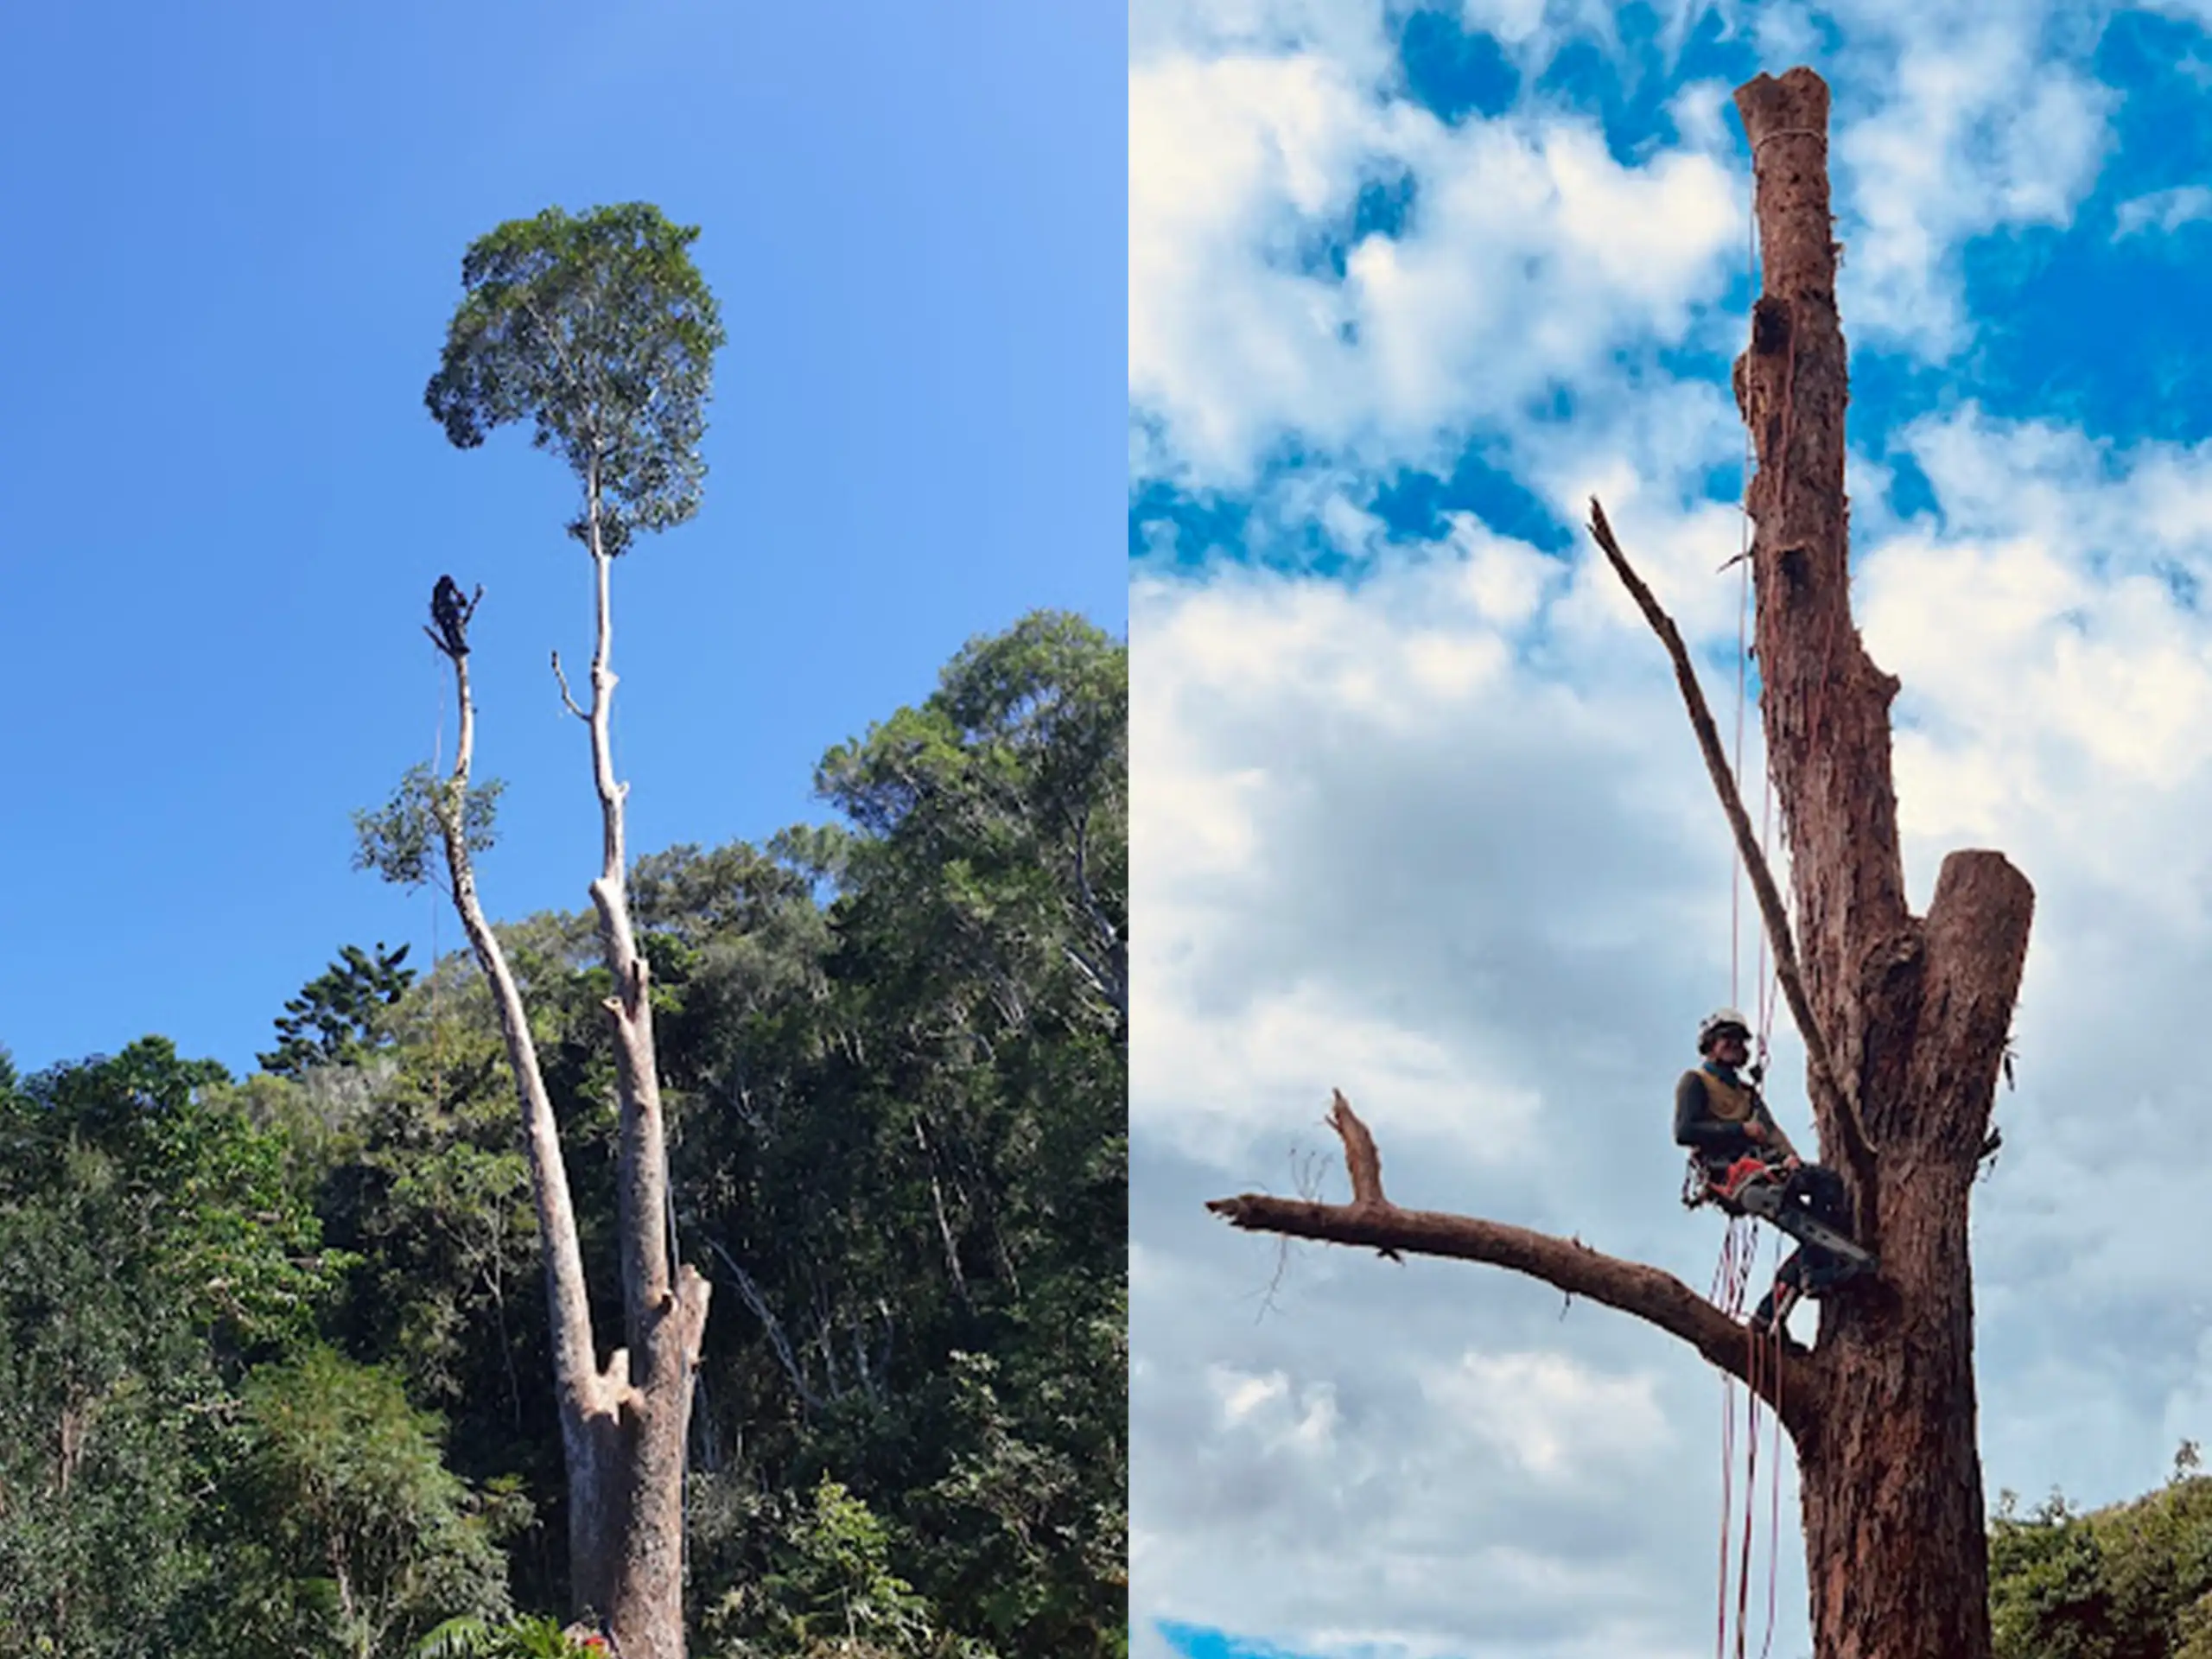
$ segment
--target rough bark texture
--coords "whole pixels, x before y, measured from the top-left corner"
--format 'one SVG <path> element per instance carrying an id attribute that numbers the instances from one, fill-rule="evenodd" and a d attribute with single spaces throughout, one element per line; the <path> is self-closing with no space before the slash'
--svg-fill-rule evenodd
<path id="1" fill-rule="evenodd" d="M 1967 1210 L 2027 949 L 2034 900 L 2028 881 L 1998 853 L 1966 850 L 1946 859 L 1924 919 L 1906 907 L 1891 769 L 1889 709 L 1898 684 L 1870 660 L 1852 618 L 1845 468 L 1846 353 L 1836 308 L 1826 147 L 1829 97 L 1818 75 L 1802 68 L 1749 82 L 1735 96 L 1754 154 L 1764 281 L 1734 386 L 1758 457 L 1750 495 L 1762 718 L 1789 849 L 1803 1006 L 1823 1043 L 1834 1080 L 1808 1077 L 1824 1160 L 1842 1173 L 1880 1276 L 1825 1301 L 1815 1348 L 1782 1347 L 1780 1409 L 1798 1454 L 1815 1647 L 1821 1659 L 1989 1659 L 1985 1518 L 1977 1441 Z M 1471 1218 L 1397 1211 L 1382 1199 L 1373 1141 L 1340 1116 L 1356 1202 L 1338 1207 L 1249 1196 L 1213 1205 L 1235 1224 L 1287 1234 L 1493 1262 L 1624 1309 L 1688 1342 L 1717 1367 L 1746 1376 L 1744 1333 L 1675 1280 L 1564 1241 Z M 1630 570 L 1599 513 L 1592 529 L 1664 642 L 1674 629 Z M 1702 704 L 1684 653 L 1675 652 L 1694 722 Z M 1790 956 L 1789 931 L 1769 911 L 1778 959 Z M 1722 765 L 1713 773 L 1734 822 L 1733 783 Z"/>
<path id="2" fill-rule="evenodd" d="M 591 1315 L 562 1148 L 518 987 L 481 906 L 460 818 L 473 766 L 474 710 L 466 654 L 448 652 L 454 670 L 459 708 L 459 738 L 442 832 L 452 897 L 475 956 L 490 985 L 520 1103 L 546 1282 L 556 1385 L 569 1490 L 571 1576 L 577 1599 L 600 1606 L 611 1587 L 600 1565 L 610 1557 L 608 1524 L 620 1506 L 608 1499 L 614 1411 L 608 1398 L 614 1384 L 596 1366 Z"/>
<path id="3" fill-rule="evenodd" d="M 1825 1305 L 1817 1352 L 1826 1408 L 1810 1432 L 1797 1435 L 1815 1649 L 1826 1659 L 1937 1654 L 1980 1659 L 1989 1653 L 1984 1507 L 1977 1446 L 1967 1206 L 2026 950 L 2033 896 L 2026 880 L 1995 852 L 1957 852 L 1946 861 L 1926 919 L 1906 907 L 1891 761 L 1890 708 L 1898 683 L 1870 661 L 1850 614 L 1846 457 L 1847 353 L 1837 314 L 1827 161 L 1827 88 L 1809 69 L 1749 82 L 1735 96 L 1755 156 L 1763 287 L 1735 384 L 1759 461 L 1751 490 L 1762 717 L 1790 853 L 1801 952 L 1809 999 L 1878 1156 L 1868 1184 L 1847 1168 L 1865 1236 L 1883 1259 L 1879 1287 Z M 1832 1113 L 1818 1113 L 1824 1147 L 1838 1138 Z"/>
<path id="4" fill-rule="evenodd" d="M 588 722 L 603 823 L 603 868 L 590 887 L 616 992 L 605 1004 L 613 1030 L 620 1116 L 619 1220 L 626 1341 L 601 1369 L 560 1144 L 519 990 L 478 899 L 461 816 L 473 761 L 474 714 L 465 650 L 444 648 L 455 670 L 461 734 L 442 831 L 454 904 L 492 988 L 520 1101 L 544 1260 L 568 1489 L 572 1602 L 579 1613 L 605 1623 L 624 1659 L 683 1659 L 683 1478 L 692 1389 L 710 1287 L 693 1268 L 673 1270 L 665 1148 L 645 960 L 637 950 L 626 900 L 622 808 L 626 788 L 614 780 L 608 728 L 611 702 L 609 564 L 596 533 L 596 496 L 590 501 L 599 620 Z"/>
<path id="5" fill-rule="evenodd" d="M 1348 1245 L 1490 1263 L 1536 1277 L 1564 1291 L 1633 1314 L 1692 1344 L 1709 1362 L 1751 1386 L 1792 1425 L 1811 1421 L 1819 1404 L 1819 1379 L 1808 1364 L 1806 1351 L 1785 1340 L 1777 1350 L 1770 1341 L 1758 1355 L 1746 1330 L 1672 1274 L 1592 1249 L 1578 1241 L 1471 1217 L 1402 1209 L 1382 1197 L 1377 1152 L 1370 1133 L 1338 1092 L 1329 1121 L 1343 1141 L 1355 1198 L 1348 1205 L 1251 1194 L 1211 1201 L 1207 1208 L 1241 1229 Z"/>

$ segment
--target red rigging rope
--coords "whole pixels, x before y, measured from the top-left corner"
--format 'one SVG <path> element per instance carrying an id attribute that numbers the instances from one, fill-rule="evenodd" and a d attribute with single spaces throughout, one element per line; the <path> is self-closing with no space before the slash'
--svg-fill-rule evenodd
<path id="1" fill-rule="evenodd" d="M 1767 1659 L 1770 1653 L 1777 1621 L 1778 1581 L 1781 1448 L 1783 1373 L 1780 1364 L 1781 1338 L 1776 1337 L 1775 1408 L 1772 1420 L 1770 1479 L 1770 1520 L 1766 1624 L 1761 1648 L 1761 1659 Z"/>
<path id="2" fill-rule="evenodd" d="M 1732 1380 L 1724 1371 L 1721 1436 L 1721 1515 L 1719 1526 L 1715 1659 L 1726 1659 L 1727 1609 L 1730 1582 L 1730 1541 L 1732 1535 L 1735 1427 L 1736 1416 Z M 1729 1220 L 1714 1274 L 1712 1300 L 1732 1318 L 1739 1316 L 1748 1272 L 1751 1244 L 1749 1230 L 1739 1217 Z"/>
<path id="3" fill-rule="evenodd" d="M 1746 621 L 1750 594 L 1748 558 L 1749 522 L 1747 514 L 1744 522 L 1745 550 L 1738 557 L 1743 561 L 1739 604 L 1736 697 L 1734 718 L 1734 768 L 1737 779 L 1743 777 L 1747 680 Z M 1745 873 L 1741 851 L 1738 849 L 1732 868 L 1731 890 L 1731 1006 L 1740 1007 L 1739 962 L 1741 927 L 1741 892 Z"/>
<path id="4" fill-rule="evenodd" d="M 1737 1577 L 1735 1659 L 1744 1659 L 1746 1643 L 1747 1612 L 1753 1545 L 1759 1443 L 1758 1392 L 1763 1343 L 1758 1331 L 1747 1326 L 1748 1371 L 1745 1414 L 1747 1445 L 1741 1552 Z"/>
<path id="5" fill-rule="evenodd" d="M 1768 1459 L 1767 1615 L 1760 1659 L 1770 1653 L 1777 1617 L 1781 1434 L 1782 1333 L 1767 1336 L 1747 1325 L 1744 1491 L 1740 1544 L 1732 1575 L 1737 1423 L 1732 1377 L 1723 1372 L 1722 1468 L 1715 1659 L 1727 1659 L 1732 1576 L 1735 1604 L 1735 1659 L 1744 1659 L 1747 1649 L 1759 1459 L 1760 1382 L 1770 1356 L 1774 1402 Z M 1757 457 L 1747 425 L 1740 505 L 1739 590 L 1734 747 L 1735 777 L 1743 779 L 1751 652 L 1752 518 L 1750 493 Z M 1731 1218 L 1715 1270 L 1712 1300 L 1732 1319 L 1739 1319 L 1758 1250 L 1756 1231 L 1748 1219 Z M 1770 971 L 1768 942 L 1763 918 L 1755 925 L 1756 1075 L 1764 1068 L 1778 995 L 1778 969 Z M 1741 892 L 1747 871 L 1738 849 L 1731 874 L 1731 1006 L 1740 1007 Z M 1772 771 L 1762 730 L 1762 855 L 1770 858 L 1776 802 Z M 1756 213 L 1746 209 L 1746 286 L 1756 291 L 1758 264 Z M 1789 411 L 1785 401 L 1783 444 L 1789 447 Z M 1794 382 L 1794 336 L 1789 372 Z"/>
<path id="6" fill-rule="evenodd" d="M 1765 1535 L 1767 1613 L 1760 1659 L 1770 1654 L 1778 1608 L 1779 1481 L 1781 1453 L 1781 1339 L 1747 1327 L 1747 1382 L 1742 1422 L 1745 1458 L 1744 1501 L 1740 1532 L 1735 1524 L 1734 1480 L 1738 1424 L 1732 1378 L 1724 1374 L 1722 1427 L 1722 1511 L 1719 1535 L 1715 1659 L 1729 1659 L 1731 1588 L 1735 1604 L 1734 1659 L 1745 1659 L 1748 1648 L 1750 1600 L 1757 1542 L 1758 1479 L 1762 1427 L 1768 1431 L 1768 1525 Z M 1747 1220 L 1733 1218 L 1724 1240 L 1713 1283 L 1713 1300 L 1732 1317 L 1739 1317 L 1758 1253 L 1757 1235 Z M 1763 1378 L 1771 1382 L 1775 1408 L 1763 1425 L 1760 1391 Z"/>

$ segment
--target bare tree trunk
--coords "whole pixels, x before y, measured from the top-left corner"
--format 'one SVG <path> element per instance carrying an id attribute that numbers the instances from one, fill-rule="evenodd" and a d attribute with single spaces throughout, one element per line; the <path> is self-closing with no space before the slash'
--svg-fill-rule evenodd
<path id="1" fill-rule="evenodd" d="M 623 1356 L 604 1374 L 597 1368 L 592 1321 L 563 1152 L 518 987 L 479 900 L 462 818 L 473 764 L 474 709 L 466 653 L 448 653 L 454 666 L 459 712 L 458 750 L 439 816 L 453 899 L 472 948 L 491 988 L 519 1099 L 545 1274 L 556 1388 L 568 1478 L 572 1593 L 581 1605 L 607 1606 L 611 1584 L 602 1565 L 609 1557 L 611 1452 L 616 1435 Z"/>
<path id="2" fill-rule="evenodd" d="M 1853 1193 L 1868 1238 L 1884 1261 L 1880 1294 L 1839 1299 L 1824 1308 L 1820 1344 L 1829 1406 L 1820 1431 L 1798 1441 L 1815 1642 L 1824 1657 L 1939 1653 L 1980 1659 L 1989 1651 L 1985 1515 L 1976 1434 L 1967 1206 L 2024 958 L 2033 900 L 2027 880 L 1995 852 L 1955 853 L 1946 860 L 1925 919 L 1906 910 L 1891 771 L 1889 707 L 1898 684 L 1868 659 L 1850 615 L 1845 427 L 1847 362 L 1837 313 L 1827 159 L 1827 88 L 1809 69 L 1749 82 L 1735 97 L 1754 154 L 1764 272 L 1751 343 L 1735 379 L 1759 461 L 1751 491 L 1763 720 L 1788 835 L 1808 989 L 1870 1138 L 1879 1147 L 1872 1190 Z M 1821 1114 L 1824 1145 L 1838 1127 Z"/>
<path id="3" fill-rule="evenodd" d="M 604 1001 L 613 1033 L 620 1126 L 618 1198 L 626 1333 L 632 1357 L 626 1456 L 629 1510 L 607 1611 L 624 1659 L 683 1659 L 683 1481 L 693 1382 L 711 1287 L 694 1268 L 672 1273 L 672 1214 L 646 961 L 637 948 L 627 901 L 623 808 L 628 788 L 614 778 L 609 719 L 616 677 L 611 669 L 611 563 L 601 537 L 596 472 L 587 505 L 595 580 L 597 626 L 588 721 L 594 778 L 602 812 L 603 869 L 590 888 L 614 992 Z"/>
<path id="4" fill-rule="evenodd" d="M 454 665 L 460 709 L 459 749 L 439 815 L 454 904 L 492 988 L 521 1104 L 544 1256 L 558 1402 L 568 1480 L 571 1595 L 577 1611 L 605 1620 L 624 1659 L 683 1659 L 683 1480 L 691 1391 L 710 1287 L 692 1268 L 671 1274 L 666 1160 L 645 962 L 635 947 L 625 889 L 622 803 L 627 789 L 614 780 L 607 728 L 612 692 L 609 563 L 598 537 L 596 490 L 589 501 L 599 614 L 591 709 L 586 713 L 603 819 L 604 868 L 590 888 L 616 990 L 605 1003 L 613 1029 L 620 1124 L 618 1184 L 626 1341 L 600 1370 L 574 1217 L 558 1136 L 519 990 L 477 897 L 463 818 L 473 757 L 474 717 L 466 649 L 442 648 Z"/>
<path id="5" fill-rule="evenodd" d="M 1751 1367 L 1745 1333 L 1671 1276 L 1563 1241 L 1486 1221 L 1401 1211 L 1383 1198 L 1373 1141 L 1339 1096 L 1336 1122 L 1353 1176 L 1354 1202 L 1328 1206 L 1249 1195 L 1211 1205 L 1238 1227 L 1500 1264 L 1630 1313 L 1689 1343 L 1713 1364 L 1751 1381 L 1780 1411 L 1798 1452 L 1814 1641 L 1821 1659 L 1989 1659 L 1986 1524 L 1977 1440 L 1967 1207 L 2026 952 L 2034 899 L 2028 881 L 1998 853 L 1967 850 L 1947 858 L 1924 919 L 1906 908 L 1891 764 L 1889 707 L 1898 685 L 1866 656 L 1850 613 L 1845 464 L 1846 355 L 1836 309 L 1827 160 L 1827 89 L 1802 68 L 1747 83 L 1735 98 L 1752 146 L 1764 266 L 1750 346 L 1736 365 L 1736 392 L 1759 459 L 1751 493 L 1762 718 L 1791 857 L 1802 988 L 1791 1006 L 1812 1021 L 1810 1095 L 1821 1141 L 1843 1176 L 1881 1274 L 1825 1302 L 1814 1349 L 1782 1341 L 1771 1363 Z M 1592 529 L 1664 640 L 1674 629 L 1629 568 L 1599 512 Z M 1732 820 L 1741 817 L 1726 764 L 1709 744 L 1707 760 Z M 1778 910 L 1767 911 L 1779 961 L 1793 955 Z M 1703 710 L 1685 655 L 1676 654 L 1694 722 Z"/>

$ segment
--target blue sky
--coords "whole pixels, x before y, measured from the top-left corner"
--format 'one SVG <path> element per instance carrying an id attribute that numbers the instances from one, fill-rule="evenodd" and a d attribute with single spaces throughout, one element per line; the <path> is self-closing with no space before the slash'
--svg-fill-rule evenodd
<path id="1" fill-rule="evenodd" d="M 1255 1242 L 1205 1215 L 1207 1198 L 1343 1185 L 1319 1115 L 1341 1086 L 1373 1127 L 1398 1201 L 1545 1227 L 1707 1284 L 1719 1238 L 1680 1207 L 1666 1103 L 1704 1011 L 1753 1002 L 1749 931 L 1732 939 L 1730 850 L 1661 654 L 1580 529 L 1592 492 L 1697 650 L 1723 723 L 1733 715 L 1744 439 L 1727 378 L 1747 329 L 1750 165 L 1728 94 L 1754 73 L 1809 61 L 1829 80 L 1842 323 L 1850 346 L 1854 607 L 1873 659 L 1900 677 L 1895 765 L 1910 893 L 1922 906 L 1947 850 L 2001 848 L 2036 883 L 2037 926 L 2018 1016 L 2018 1088 L 1998 1100 L 2005 1150 L 1974 1197 L 1981 1447 L 1987 1488 L 2107 1503 L 2157 1484 L 2180 1441 L 2212 1429 L 2212 1297 L 2188 1268 L 2212 1247 L 2212 1128 L 2194 1054 L 2212 936 L 2212 628 L 2199 604 L 2212 559 L 2212 4 L 1885 0 L 1618 7 L 1577 0 L 1135 0 L 1130 22 L 1128 435 L 1137 954 L 1132 1065 L 1132 1605 L 1139 1658 L 1573 1659 L 1710 1651 L 1719 1479 L 1713 1377 L 1648 1329 L 1503 1273 Z M 1784 1471 L 1777 1655 L 1807 1648 L 1791 1478 Z M 1807 1120 L 1785 1015 L 1773 1076 L 1785 1122 Z"/>
<path id="2" fill-rule="evenodd" d="M 1952 410 L 1967 396 L 1999 417 L 2060 419 L 2099 439 L 2193 442 L 2205 435 L 2212 399 L 2202 376 L 2184 372 L 2186 338 L 2212 326 L 2201 303 L 2202 262 L 2212 253 L 2212 202 L 2183 201 L 2184 221 L 2164 235 L 2115 235 L 2125 204 L 2201 188 L 2212 152 L 2212 43 L 2192 21 L 2123 10 L 2107 16 L 2075 57 L 2112 97 L 2102 164 L 2063 224 L 2012 223 L 1946 251 L 1975 328 L 1970 343 L 1934 363 L 1900 343 L 1878 340 L 1853 346 L 1853 437 L 1873 455 L 1891 456 L 1891 436 L 1917 416 Z M 1521 71 L 1504 44 L 1452 7 L 1393 8 L 1385 28 L 1395 60 L 1377 90 L 1451 126 L 1540 105 L 1583 114 L 1624 167 L 1683 140 L 1670 104 L 1685 87 L 1707 80 L 1737 85 L 1765 67 L 1756 39 L 1716 8 L 1686 8 L 1678 20 L 1641 4 L 1617 10 L 1614 41 L 1569 36 L 1541 66 Z M 1193 483 L 1141 468 L 1128 512 L 1129 552 L 1141 569 L 1237 557 L 1325 574 L 1349 573 L 1359 563 L 1306 521 L 1255 518 L 1256 491 Z M 1439 514 L 1468 510 L 1497 531 L 1559 550 L 1576 531 L 1497 464 L 1498 432 L 1474 431 L 1446 464 L 1390 468 L 1370 480 L 1366 505 L 1400 543 L 1433 537 Z M 1302 256 L 1342 279 L 1344 249 L 1369 235 L 1404 236 L 1422 211 L 1413 172 L 1366 179 L 1338 213 L 1311 228 Z M 1724 384 L 1734 345 L 1710 340 L 1652 343 L 1653 367 Z M 1535 390 L 1522 412 L 1533 423 L 1573 424 L 1579 412 L 1572 387 L 1555 382 Z M 1293 433 L 1256 457 L 1262 478 L 1299 474 L 1315 459 Z M 1750 291 L 1740 257 L 1699 306 L 1731 318 L 1745 309 Z M 1928 505 L 1918 470 L 1907 458 L 1887 485 L 1889 504 L 1908 513 Z M 1878 95 L 1840 79 L 1835 87 L 1840 118 Z M 1708 480 L 1724 499 L 1740 488 L 1740 468 L 1730 465 Z M 1842 24 L 1813 13 L 1814 38 L 1843 41 Z"/>
<path id="3" fill-rule="evenodd" d="M 0 293 L 12 330 L 0 439 L 15 486 L 8 553 L 15 717 L 0 849 L 14 875 L 0 899 L 2 1039 L 23 1067 L 111 1049 L 149 1030 L 245 1069 L 287 997 L 346 942 L 428 940 L 432 906 L 349 871 L 351 810 L 376 802 L 437 741 L 440 680 L 418 623 L 442 570 L 488 589 L 477 626 L 482 771 L 507 779 L 504 842 L 481 872 L 494 916 L 582 906 L 597 838 L 581 728 L 559 716 L 545 652 L 588 658 L 589 567 L 560 531 L 572 509 L 568 476 L 512 431 L 472 454 L 452 451 L 422 407 L 469 240 L 509 217 L 642 198 L 703 231 L 695 250 L 729 327 L 709 422 L 706 505 L 693 525 L 650 542 L 617 569 L 618 764 L 632 783 L 632 847 L 760 836 L 805 816 L 818 754 L 926 691 L 963 641 L 1047 605 L 1124 627 L 1127 576 L 1111 526 L 1122 488 L 1123 19 L 1111 6 L 421 5 L 372 10 L 273 5 L 10 7 L 0 26 L 12 92 L 0 119 L 0 200 L 16 232 Z"/>

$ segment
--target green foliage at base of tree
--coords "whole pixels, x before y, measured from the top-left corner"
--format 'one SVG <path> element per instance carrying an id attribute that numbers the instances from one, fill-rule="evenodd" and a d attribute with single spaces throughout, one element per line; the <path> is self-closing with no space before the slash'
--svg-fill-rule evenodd
<path id="1" fill-rule="evenodd" d="M 459 1604 L 505 1610 L 505 1563 L 493 1545 L 498 1507 L 480 1504 L 442 1465 L 434 1424 L 407 1404 L 398 1382 L 318 1350 L 314 1334 L 359 1261 L 323 1245 L 321 1224 L 288 1173 L 283 1133 L 257 1122 L 217 1065 L 181 1060 L 166 1040 L 149 1038 L 113 1057 L 43 1072 L 0 1096 L 0 1651 L 98 1656 L 171 1652 L 197 1659 L 274 1659 L 302 1652 L 359 1655 Z"/>
<path id="2" fill-rule="evenodd" d="M 891 1529 L 839 1483 L 824 1477 L 802 1503 L 792 1506 L 768 1557 L 767 1569 L 755 1580 L 725 1593 L 703 1620 L 703 1650 L 713 1659 L 994 1659 L 984 1644 L 941 1631 L 929 1602 L 891 1567 Z"/>
<path id="3" fill-rule="evenodd" d="M 604 1638 L 566 1626 L 546 1616 L 526 1616 L 497 1624 L 470 1614 L 443 1622 L 409 1651 L 410 1659 L 605 1659 L 609 1649 Z"/>
<path id="4" fill-rule="evenodd" d="M 1991 1609 L 1996 1659 L 2212 1659 L 2212 1478 L 2196 1474 L 2196 1447 L 2185 1442 L 2168 1484 L 2136 1500 L 2088 1512 L 2073 1509 L 2059 1495 L 2024 1513 L 2012 1493 L 2004 1494 L 1990 1536 Z"/>
<path id="5" fill-rule="evenodd" d="M 793 827 L 760 846 L 679 847 L 639 860 L 632 877 L 640 944 L 652 963 L 679 1253 L 715 1286 L 698 1380 L 688 1490 L 690 1614 L 702 1659 L 1074 1659 L 1126 1654 L 1126 648 L 1076 618 L 1041 614 L 960 653 L 933 696 L 829 755 L 817 781 L 844 823 Z M 489 995 L 466 954 L 413 976 L 381 947 L 349 949 L 286 1006 L 262 1072 L 238 1081 L 157 1039 L 21 1082 L 0 1063 L 0 1652 L 233 1659 L 406 1653 L 588 1653 L 563 1624 L 567 1527 L 535 1218 L 513 1090 Z M 582 912 L 502 925 L 556 1110 L 601 1329 L 619 1330 L 613 1071 L 595 922 Z M 372 824 L 385 855 L 428 877 L 421 791 Z"/>

